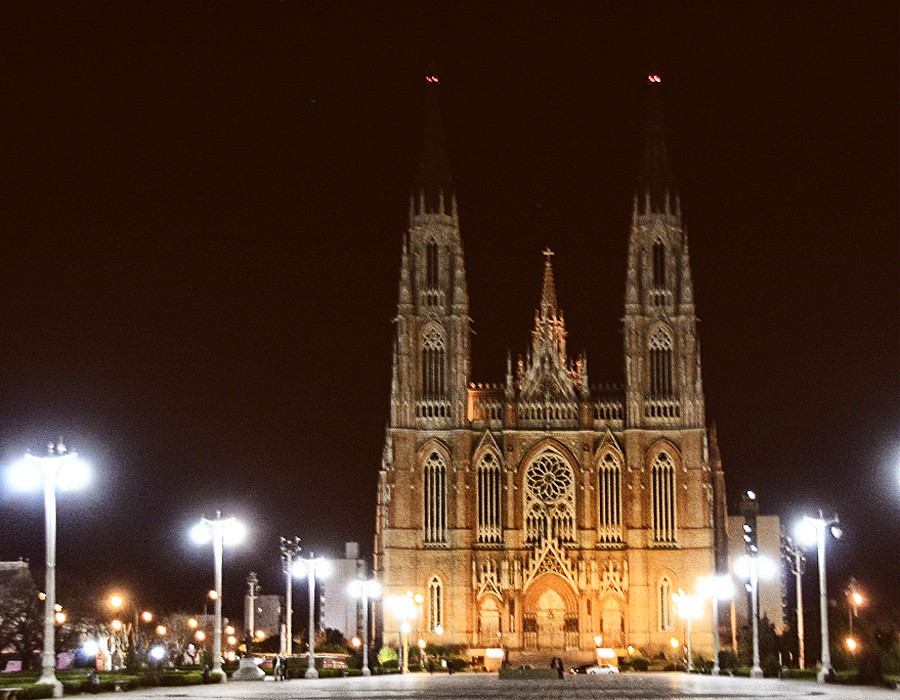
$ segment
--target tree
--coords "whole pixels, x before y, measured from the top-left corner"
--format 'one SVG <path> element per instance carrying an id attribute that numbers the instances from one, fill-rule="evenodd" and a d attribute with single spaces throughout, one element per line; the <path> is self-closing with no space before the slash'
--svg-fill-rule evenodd
<path id="1" fill-rule="evenodd" d="M 42 609 L 37 588 L 32 578 L 27 563 L 13 570 L 3 571 L 0 580 L 0 649 L 12 648 L 20 657 L 23 669 L 30 670 L 34 667 L 43 640 L 42 617 Z"/>

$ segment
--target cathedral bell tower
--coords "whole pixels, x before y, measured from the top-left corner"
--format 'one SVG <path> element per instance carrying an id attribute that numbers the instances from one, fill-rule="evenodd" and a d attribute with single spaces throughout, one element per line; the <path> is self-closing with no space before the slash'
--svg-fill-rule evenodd
<path id="1" fill-rule="evenodd" d="M 647 86 L 647 109 L 643 155 L 638 187 L 634 198 L 628 257 L 624 326 L 626 398 L 626 426 L 630 428 L 647 427 L 687 428 L 704 426 L 704 401 L 687 235 L 683 226 L 680 198 L 671 172 L 661 108 L 661 80 L 658 75 L 649 75 Z"/>
<path id="2" fill-rule="evenodd" d="M 470 366 L 470 322 L 463 253 L 459 227 L 456 195 L 447 159 L 440 101 L 440 82 L 436 74 L 425 76 L 424 121 L 417 172 L 409 203 L 409 227 L 403 239 L 393 369 L 391 407 L 391 427 L 451 428 L 464 426 Z"/>

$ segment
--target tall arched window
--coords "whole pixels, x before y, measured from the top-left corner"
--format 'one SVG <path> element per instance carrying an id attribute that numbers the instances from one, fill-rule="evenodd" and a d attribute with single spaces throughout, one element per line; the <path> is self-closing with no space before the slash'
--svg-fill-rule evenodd
<path id="1" fill-rule="evenodd" d="M 661 399 L 671 398 L 673 394 L 672 363 L 672 354 L 673 342 L 670 334 L 662 328 L 658 328 L 651 334 L 649 345 L 650 371 L 650 398 Z"/>
<path id="2" fill-rule="evenodd" d="M 439 628 L 443 627 L 443 618 L 444 606 L 442 581 L 439 577 L 434 576 L 429 580 L 428 591 L 428 610 L 429 614 L 428 621 L 428 627 L 429 631 L 436 632 Z"/>
<path id="3" fill-rule="evenodd" d="M 598 473 L 598 506 L 599 542 L 617 543 L 622 541 L 621 474 L 621 467 L 619 459 L 612 452 L 608 452 L 600 458 Z"/>
<path id="4" fill-rule="evenodd" d="M 665 452 L 661 452 L 655 457 L 651 469 L 652 493 L 653 538 L 656 543 L 672 544 L 676 543 L 676 499 L 675 466 L 671 457 Z"/>
<path id="5" fill-rule="evenodd" d="M 445 390 L 445 348 L 443 336 L 437 328 L 432 327 L 428 330 L 423 339 L 422 348 L 422 385 L 423 397 L 427 399 L 443 399 Z"/>
<path id="6" fill-rule="evenodd" d="M 439 290 L 439 253 L 437 244 L 434 240 L 430 240 L 426 247 L 426 273 L 425 288 L 428 290 Z"/>
<path id="7" fill-rule="evenodd" d="M 659 631 L 670 631 L 674 629 L 674 602 L 672 598 L 673 589 L 671 580 L 666 576 L 659 580 L 658 591 L 658 609 Z"/>
<path id="8" fill-rule="evenodd" d="M 664 289 L 666 286 L 666 256 L 665 245 L 661 239 L 657 239 L 653 247 L 653 287 L 656 289 Z"/>
<path id="9" fill-rule="evenodd" d="M 424 539 L 426 544 L 445 544 L 447 540 L 447 511 L 446 466 L 441 456 L 436 452 L 432 452 L 424 463 Z"/>
<path id="10" fill-rule="evenodd" d="M 494 454 L 489 452 L 479 461 L 477 469 L 477 541 L 483 543 L 500 543 L 502 539 L 501 516 L 501 472 L 498 458 Z"/>
<path id="11" fill-rule="evenodd" d="M 535 458 L 526 471 L 524 481 L 524 511 L 526 530 L 526 542 L 536 544 L 546 539 L 561 542 L 575 542 L 575 477 L 572 468 L 556 450 L 548 449 Z"/>

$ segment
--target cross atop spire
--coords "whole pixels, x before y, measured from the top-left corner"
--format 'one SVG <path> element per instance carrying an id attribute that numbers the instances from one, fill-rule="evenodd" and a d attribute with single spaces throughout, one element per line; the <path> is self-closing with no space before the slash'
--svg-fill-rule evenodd
<path id="1" fill-rule="evenodd" d="M 558 315 L 557 300 L 554 275 L 550 257 L 555 253 L 547 247 L 542 254 L 545 256 L 545 262 L 543 279 L 540 311 L 542 316 L 552 316 L 554 317 Z"/>

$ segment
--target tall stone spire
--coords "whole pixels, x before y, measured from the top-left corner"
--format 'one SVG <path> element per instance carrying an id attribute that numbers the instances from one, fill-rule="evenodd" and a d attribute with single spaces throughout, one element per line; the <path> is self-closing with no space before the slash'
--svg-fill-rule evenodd
<path id="1" fill-rule="evenodd" d="M 446 149 L 446 141 L 441 106 L 440 93 L 441 89 L 439 76 L 432 70 L 425 76 L 424 117 L 420 143 L 419 156 L 414 185 L 414 206 L 416 214 L 443 214 L 455 217 L 456 202 L 455 192 Z"/>
<path id="2" fill-rule="evenodd" d="M 549 248 L 542 251 L 545 256 L 545 262 L 540 309 L 542 316 L 555 316 L 558 314 L 556 290 L 553 270 L 550 258 L 555 254 Z"/>
<path id="3" fill-rule="evenodd" d="M 661 101 L 662 80 L 658 74 L 650 74 L 646 86 L 646 116 L 643 149 L 636 201 L 638 212 L 642 214 L 661 213 L 669 214 L 680 213 L 680 203 L 670 161 Z"/>
<path id="4" fill-rule="evenodd" d="M 660 75 L 650 74 L 645 85 L 647 110 L 638 182 L 634 199 L 626 279 L 624 330 L 626 373 L 626 415 L 629 426 L 699 427 L 704 421 L 704 406 L 692 282 L 686 233 L 682 221 L 681 208 L 670 161 L 662 112 Z"/>
<path id="5" fill-rule="evenodd" d="M 449 167 L 441 112 L 439 79 L 434 71 L 428 71 L 423 80 L 424 115 L 417 162 L 409 205 L 410 219 L 402 250 L 396 345 L 397 376 L 392 427 L 418 427 L 441 428 L 459 426 L 464 422 L 470 369 L 470 324 L 463 248 L 460 234 L 455 193 Z"/>

